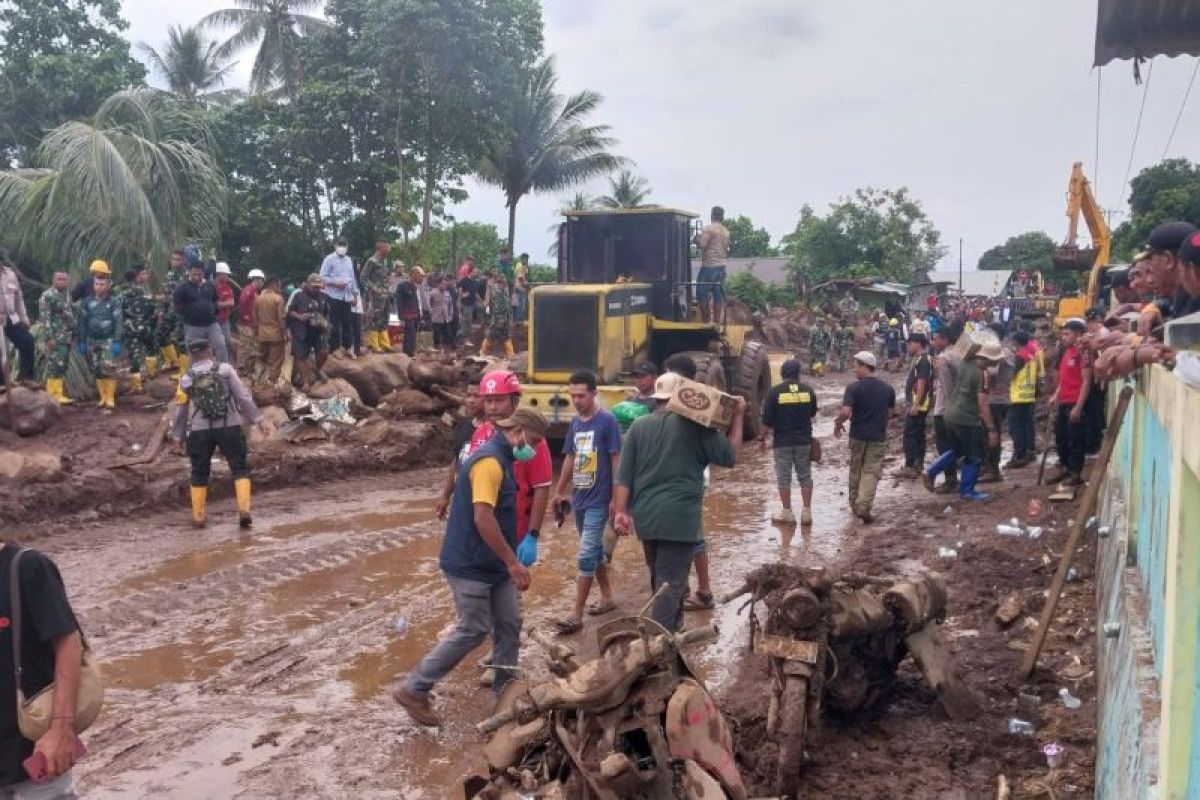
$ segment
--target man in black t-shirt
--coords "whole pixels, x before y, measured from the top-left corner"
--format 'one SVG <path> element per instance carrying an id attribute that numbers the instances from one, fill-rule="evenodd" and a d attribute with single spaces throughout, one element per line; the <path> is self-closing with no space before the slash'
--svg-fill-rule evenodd
<path id="1" fill-rule="evenodd" d="M 77 736 L 72 728 L 79 689 L 83 649 L 82 638 L 58 569 L 48 557 L 36 551 L 26 550 L 21 556 L 18 573 L 21 612 L 22 688 L 27 698 L 55 682 L 53 718 L 49 731 L 35 742 L 25 739 L 18 729 L 13 648 L 14 611 L 11 601 L 11 569 L 13 560 L 23 548 L 9 542 L 0 551 L 0 797 L 22 797 L 75 798 L 70 770 L 77 757 Z M 37 750 L 45 764 L 47 781 L 34 784 L 22 764 Z"/>
<path id="2" fill-rule="evenodd" d="M 291 339 L 295 371 L 304 389 L 314 382 L 323 368 L 329 355 L 330 310 L 328 299 L 323 292 L 323 281 L 319 274 L 313 273 L 308 276 L 302 289 L 293 294 L 287 305 L 287 325 Z"/>
<path id="3" fill-rule="evenodd" d="M 861 351 L 854 356 L 854 369 L 857 380 L 846 389 L 839 414 L 835 420 L 835 436 L 842 437 L 846 420 L 851 421 L 850 430 L 849 500 L 851 511 L 865 523 L 873 522 L 871 510 L 881 473 L 886 444 L 886 431 L 889 418 L 895 413 L 895 392 L 892 387 L 875 376 L 877 360 L 873 352 Z"/>
<path id="4" fill-rule="evenodd" d="M 474 325 L 480 325 L 484 322 L 485 310 L 484 298 L 487 290 L 487 284 L 485 279 L 480 276 L 477 268 L 472 266 L 468 275 L 458 281 L 458 286 L 460 313 L 460 336 L 465 339 L 471 335 Z"/>
<path id="5" fill-rule="evenodd" d="M 205 280 L 205 266 L 198 263 L 189 267 L 186 281 L 177 287 L 172 297 L 173 304 L 176 312 L 183 321 L 185 344 L 205 340 L 211 342 L 216 360 L 221 363 L 230 363 L 223 333 L 217 318 L 217 299 L 215 286 Z M 180 372 L 186 372 L 186 365 Z"/>
<path id="6" fill-rule="evenodd" d="M 923 333 L 913 333 L 908 338 L 908 351 L 911 363 L 905 386 L 905 398 L 907 406 L 903 437 L 905 466 L 896 473 L 897 477 L 911 479 L 918 478 L 923 467 L 926 450 L 926 422 L 933 395 L 933 383 L 934 371 L 932 359 L 928 352 L 929 341 Z"/>
<path id="7" fill-rule="evenodd" d="M 815 389 L 800 381 L 801 363 L 791 358 L 781 366 L 782 382 L 771 389 L 764 402 L 762 415 L 763 433 L 761 437 L 761 448 L 765 452 L 769 435 L 773 431 L 773 450 L 781 510 L 774 518 L 776 522 L 795 523 L 795 517 L 791 507 L 791 484 L 793 467 L 800 487 L 803 504 L 801 525 L 812 525 L 811 511 L 813 487 L 811 470 L 812 421 L 818 411 Z"/>

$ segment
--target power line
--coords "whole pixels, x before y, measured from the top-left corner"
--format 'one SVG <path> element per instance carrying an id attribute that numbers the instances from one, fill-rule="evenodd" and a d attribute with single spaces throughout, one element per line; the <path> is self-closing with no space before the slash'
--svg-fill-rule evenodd
<path id="1" fill-rule="evenodd" d="M 1152 79 L 1154 62 L 1151 58 L 1147 76 L 1142 101 L 1137 120 L 1126 172 L 1119 189 L 1119 192 L 1123 193 L 1128 182 L 1139 136 L 1145 107 Z"/>
<path id="2" fill-rule="evenodd" d="M 1181 120 L 1187 103 L 1198 73 L 1200 70 L 1200 58 L 1197 58 L 1195 67 L 1194 68 L 1182 101 L 1181 106 L 1163 151 L 1162 159 L 1166 159 L 1168 152 Z"/>

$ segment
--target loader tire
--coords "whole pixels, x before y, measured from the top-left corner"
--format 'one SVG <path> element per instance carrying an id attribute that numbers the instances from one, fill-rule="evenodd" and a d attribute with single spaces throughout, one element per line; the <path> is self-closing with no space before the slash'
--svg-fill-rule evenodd
<path id="1" fill-rule="evenodd" d="M 733 368 L 733 379 L 732 394 L 745 398 L 746 403 L 743 432 L 743 438 L 747 441 L 757 439 L 762 433 L 761 415 L 763 403 L 771 388 L 771 378 L 767 346 L 761 341 L 746 340 Z"/>

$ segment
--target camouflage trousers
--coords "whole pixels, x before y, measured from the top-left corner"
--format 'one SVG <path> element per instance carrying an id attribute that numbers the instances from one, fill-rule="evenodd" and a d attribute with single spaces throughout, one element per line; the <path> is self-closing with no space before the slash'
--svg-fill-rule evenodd
<path id="1" fill-rule="evenodd" d="M 511 329 L 510 320 L 506 320 L 493 322 L 487 328 L 486 338 L 492 342 L 501 342 L 511 340 Z"/>
<path id="2" fill-rule="evenodd" d="M 46 378 L 61 379 L 66 378 L 70 355 L 70 343 L 48 342 L 44 346 Z"/>
<path id="3" fill-rule="evenodd" d="M 829 353 L 825 350 L 818 349 L 811 351 L 811 364 L 824 364 L 827 362 Z"/>
<path id="4" fill-rule="evenodd" d="M 835 350 L 834 359 L 837 365 L 837 371 L 845 371 L 847 367 L 849 359 L 849 351 L 839 348 Z"/>
<path id="5" fill-rule="evenodd" d="M 144 331 L 137 334 L 128 336 L 123 341 L 124 355 L 128 358 L 132 374 L 140 374 L 143 368 L 145 359 L 157 353 L 158 348 L 155 335 L 152 331 Z"/>
<path id="6" fill-rule="evenodd" d="M 155 343 L 158 349 L 173 344 L 182 348 L 184 344 L 184 324 L 182 319 L 172 310 L 165 313 L 155 332 Z"/>
<path id="7" fill-rule="evenodd" d="M 87 352 L 87 361 L 94 377 L 98 379 L 103 378 L 117 378 L 118 360 L 112 353 L 112 346 L 115 340 L 93 340 L 88 343 Z"/>
<path id="8" fill-rule="evenodd" d="M 388 326 L 389 313 L 391 306 L 391 295 L 385 291 L 373 291 L 369 293 L 364 323 L 367 330 L 376 331 L 386 331 Z"/>

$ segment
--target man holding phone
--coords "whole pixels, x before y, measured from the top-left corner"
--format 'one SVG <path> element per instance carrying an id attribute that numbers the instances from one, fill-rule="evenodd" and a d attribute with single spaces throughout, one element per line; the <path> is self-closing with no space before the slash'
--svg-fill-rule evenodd
<path id="1" fill-rule="evenodd" d="M 0 798 L 42 798 L 75 799 L 71 770 L 83 747 L 73 728 L 80 681 L 83 650 L 82 637 L 57 566 L 44 554 L 27 549 L 20 559 L 17 579 L 20 595 L 22 688 L 28 698 L 54 683 L 53 717 L 49 731 L 35 742 L 23 738 L 18 727 L 13 644 L 12 561 L 23 548 L 9 542 L 0 551 Z"/>

